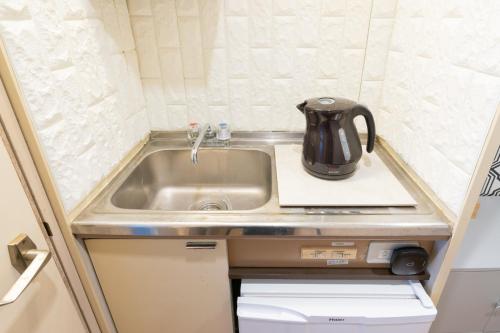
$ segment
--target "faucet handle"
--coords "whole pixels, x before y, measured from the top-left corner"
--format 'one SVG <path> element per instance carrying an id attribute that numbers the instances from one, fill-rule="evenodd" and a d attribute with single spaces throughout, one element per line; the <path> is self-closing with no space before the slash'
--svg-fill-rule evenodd
<path id="1" fill-rule="evenodd" d="M 231 131 L 229 125 L 229 124 L 222 122 L 223 123 L 219 123 L 218 126 L 217 139 L 221 141 L 227 141 L 231 139 Z"/>
<path id="2" fill-rule="evenodd" d="M 200 128 L 199 124 L 197 122 L 193 122 L 188 125 L 188 129 L 187 133 L 188 137 L 188 140 L 193 141 L 197 138 L 199 134 Z"/>

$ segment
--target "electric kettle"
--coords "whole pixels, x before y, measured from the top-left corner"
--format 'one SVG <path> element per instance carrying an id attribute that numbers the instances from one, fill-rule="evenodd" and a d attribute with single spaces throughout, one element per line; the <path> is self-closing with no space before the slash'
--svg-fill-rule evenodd
<path id="1" fill-rule="evenodd" d="M 306 171 L 317 177 L 330 180 L 336 180 L 348 178 L 356 172 L 356 166 L 362 155 L 362 149 L 359 135 L 354 123 L 354 118 L 360 115 L 364 117 L 368 127 L 368 139 L 366 149 L 368 153 L 373 151 L 375 139 L 375 124 L 371 112 L 365 107 L 353 101 L 344 98 L 323 97 L 309 99 L 296 106 L 306 116 L 306 130 L 303 143 L 302 163 Z"/>

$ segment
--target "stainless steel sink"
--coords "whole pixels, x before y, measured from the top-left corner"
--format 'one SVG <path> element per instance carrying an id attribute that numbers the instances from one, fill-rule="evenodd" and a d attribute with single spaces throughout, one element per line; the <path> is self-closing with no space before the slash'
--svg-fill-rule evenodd
<path id="1" fill-rule="evenodd" d="M 264 151 L 244 149 L 221 149 L 212 148 L 200 150 L 198 154 L 198 165 L 193 165 L 190 156 L 190 150 L 163 150 L 157 151 L 145 157 L 137 166 L 113 195 L 110 202 L 117 207 L 127 209 L 178 211 L 252 210 L 262 206 L 270 200 L 272 189 L 272 176 L 271 157 Z"/>

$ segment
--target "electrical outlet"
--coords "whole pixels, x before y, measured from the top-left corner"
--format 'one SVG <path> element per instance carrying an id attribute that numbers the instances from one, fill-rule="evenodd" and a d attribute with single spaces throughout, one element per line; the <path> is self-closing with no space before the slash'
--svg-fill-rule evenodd
<path id="1" fill-rule="evenodd" d="M 367 260 L 366 258 L 367 263 L 379 264 L 381 263 L 386 264 L 390 263 L 391 258 L 393 250 L 398 248 L 410 246 L 419 246 L 419 243 L 415 241 L 416 242 L 371 242 L 369 246 L 367 256 Z"/>

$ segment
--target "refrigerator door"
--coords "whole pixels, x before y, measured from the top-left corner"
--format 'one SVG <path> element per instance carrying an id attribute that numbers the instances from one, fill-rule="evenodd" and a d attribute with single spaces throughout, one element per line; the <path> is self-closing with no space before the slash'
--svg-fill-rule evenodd
<path id="1" fill-rule="evenodd" d="M 292 333 L 306 332 L 313 333 L 333 332 L 340 333 L 389 333 L 394 332 L 427 333 L 436 315 L 436 308 L 428 300 L 420 301 L 428 295 L 417 295 L 421 290 L 409 281 L 401 282 L 385 282 L 366 281 L 353 283 L 346 281 L 283 281 L 243 280 L 237 311 L 239 322 L 239 332 L 244 333 L 257 332 L 264 333 L 268 332 L 277 333 L 283 332 Z"/>
<path id="2" fill-rule="evenodd" d="M 373 297 L 379 298 L 381 297 L 402 298 L 415 298 L 415 294 L 408 281 L 390 280 L 360 280 L 356 281 L 348 280 L 296 280 L 256 279 L 243 279 L 241 287 L 241 296 L 269 296 L 273 297 L 280 296 L 292 297 L 295 296 L 300 297 L 304 296 L 311 297 Z"/>

